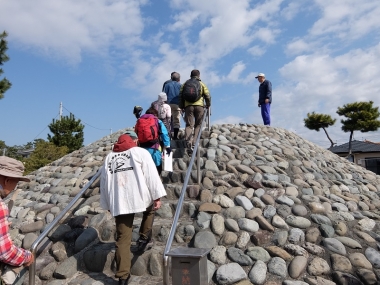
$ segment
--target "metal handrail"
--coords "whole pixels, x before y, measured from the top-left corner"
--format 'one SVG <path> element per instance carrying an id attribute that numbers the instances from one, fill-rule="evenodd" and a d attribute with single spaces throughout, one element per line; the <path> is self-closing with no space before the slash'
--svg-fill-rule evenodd
<path id="1" fill-rule="evenodd" d="M 194 148 L 187 172 L 186 173 L 183 186 L 181 192 L 177 205 L 173 221 L 169 235 L 163 255 L 164 270 L 163 271 L 163 285 L 169 285 L 169 256 L 166 256 L 170 250 L 174 237 L 177 227 L 179 216 L 182 209 L 182 205 L 183 203 L 186 190 L 191 173 L 193 164 L 195 159 L 195 155 L 197 155 L 197 176 L 198 184 L 200 184 L 200 160 L 199 143 L 202 131 L 205 121 L 207 114 L 208 118 L 208 130 L 210 130 L 209 119 L 210 115 L 210 111 L 211 110 L 207 109 L 203 116 L 202 123 L 195 143 Z"/>
<path id="2" fill-rule="evenodd" d="M 58 223 L 64 216 L 74 205 L 84 193 L 100 175 L 101 171 L 97 171 L 97 172 L 91 179 L 82 189 L 70 202 L 56 217 L 45 229 L 40 235 L 33 243 L 31 246 L 30 250 L 33 255 L 35 260 L 36 260 L 36 256 L 37 248 L 38 246 L 41 242 Z M 36 261 L 29 266 L 29 285 L 35 285 Z"/>

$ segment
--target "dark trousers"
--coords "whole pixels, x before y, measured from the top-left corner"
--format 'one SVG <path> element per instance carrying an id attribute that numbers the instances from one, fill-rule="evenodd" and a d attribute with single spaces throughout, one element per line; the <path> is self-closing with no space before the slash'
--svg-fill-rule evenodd
<path id="1" fill-rule="evenodd" d="M 201 106 L 190 105 L 185 108 L 185 121 L 186 125 L 185 132 L 185 138 L 189 143 L 194 144 L 198 135 L 202 121 L 203 116 L 204 112 L 204 108 L 205 107 Z M 194 128 L 194 133 L 193 140 L 191 140 L 191 136 L 192 134 Z"/>
<path id="2" fill-rule="evenodd" d="M 264 125 L 270 125 L 270 103 L 263 103 L 265 104 L 261 104 L 261 113 L 263 120 Z"/>
<path id="3" fill-rule="evenodd" d="M 132 235 L 133 222 L 134 218 L 134 213 L 128 214 L 120 215 L 115 217 L 116 225 L 117 238 L 116 243 L 116 251 L 115 256 L 117 271 L 115 277 L 122 279 L 127 279 L 130 274 L 131 262 L 131 257 L 130 250 Z M 152 234 L 152 229 L 154 218 L 155 211 L 153 209 L 153 204 L 147 208 L 145 212 L 143 212 L 143 217 L 140 228 L 140 238 L 146 239 L 150 239 Z"/>

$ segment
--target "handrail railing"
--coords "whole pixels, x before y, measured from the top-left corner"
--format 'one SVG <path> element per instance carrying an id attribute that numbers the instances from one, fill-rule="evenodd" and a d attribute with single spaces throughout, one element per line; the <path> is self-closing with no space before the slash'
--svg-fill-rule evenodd
<path id="1" fill-rule="evenodd" d="M 95 174 L 91 179 L 81 190 L 70 202 L 56 217 L 45 229 L 40 235 L 33 243 L 31 246 L 30 250 L 32 253 L 35 259 L 36 259 L 36 255 L 37 249 L 38 246 L 41 242 L 58 223 L 64 216 L 74 205 L 84 193 L 100 175 L 101 171 L 97 171 Z M 35 285 L 35 284 L 35 283 L 36 261 L 29 266 L 29 285 Z"/>
<path id="2" fill-rule="evenodd" d="M 210 110 L 206 109 L 204 113 L 201 126 L 195 143 L 194 148 L 191 159 L 189 163 L 188 169 L 185 176 L 184 182 L 179 199 L 177 205 L 173 221 L 169 235 L 163 255 L 164 270 L 163 271 L 163 285 L 169 285 L 169 256 L 166 255 L 170 250 L 174 237 L 177 227 L 179 216 L 182 209 L 182 206 L 188 183 L 191 173 L 193 164 L 195 159 L 195 155 L 197 155 L 197 180 L 199 185 L 201 177 L 200 172 L 200 160 L 199 143 L 202 131 L 205 121 L 207 114 L 208 118 L 208 131 L 210 128 Z"/>
<path id="3" fill-rule="evenodd" d="M 208 116 L 207 125 L 208 130 L 210 130 L 210 109 L 206 109 L 206 111 L 203 116 L 202 122 L 199 133 L 194 146 L 194 150 L 190 161 L 188 171 L 187 170 L 181 193 L 176 210 L 173 222 L 167 243 L 165 248 L 164 255 L 164 260 L 163 285 L 169 285 L 169 279 L 168 256 L 165 255 L 170 251 L 171 244 L 173 243 L 174 234 L 176 230 L 180 212 L 181 211 L 184 198 L 184 196 L 195 158 L 195 151 L 197 154 L 197 176 L 198 184 L 200 184 L 201 175 L 200 174 L 200 158 L 199 143 L 203 127 L 205 122 L 206 116 Z M 36 260 L 37 248 L 42 241 L 64 216 L 75 204 L 83 195 L 84 193 L 100 175 L 101 171 L 97 171 L 91 179 L 59 214 L 55 218 L 45 229 L 36 240 L 32 243 L 30 250 Z M 29 285 L 35 285 L 36 261 L 29 266 Z"/>

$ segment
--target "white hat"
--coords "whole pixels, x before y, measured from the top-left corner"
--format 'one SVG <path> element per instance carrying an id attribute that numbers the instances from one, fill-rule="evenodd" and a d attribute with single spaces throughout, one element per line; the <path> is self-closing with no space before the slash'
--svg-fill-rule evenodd
<path id="1" fill-rule="evenodd" d="M 263 77 L 265 78 L 265 74 L 264 73 L 260 73 L 254 78 Z"/>
<path id="2" fill-rule="evenodd" d="M 159 92 L 158 99 L 159 101 L 163 102 L 167 101 L 167 94 L 165 92 L 161 92 L 160 94 Z"/>

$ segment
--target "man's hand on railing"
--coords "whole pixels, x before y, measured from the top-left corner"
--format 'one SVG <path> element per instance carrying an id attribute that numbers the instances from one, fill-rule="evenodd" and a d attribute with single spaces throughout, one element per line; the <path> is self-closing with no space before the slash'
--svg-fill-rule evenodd
<path id="1" fill-rule="evenodd" d="M 158 199 L 154 201 L 153 210 L 157 210 L 161 207 L 161 203 L 160 199 Z"/>

